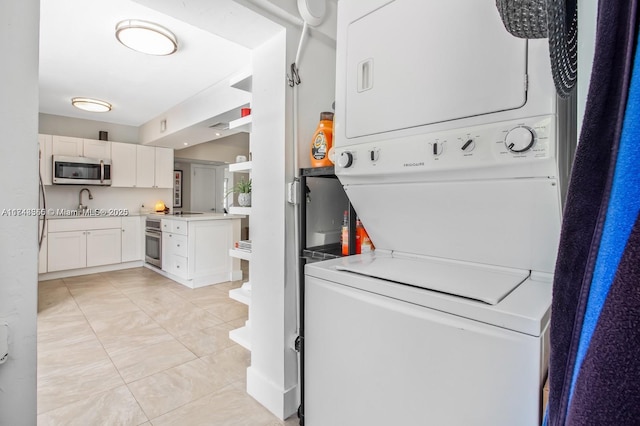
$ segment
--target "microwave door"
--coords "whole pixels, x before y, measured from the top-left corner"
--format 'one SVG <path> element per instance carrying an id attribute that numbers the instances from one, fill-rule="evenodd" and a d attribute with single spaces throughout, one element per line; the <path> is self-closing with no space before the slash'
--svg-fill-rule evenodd
<path id="1" fill-rule="evenodd" d="M 104 184 L 104 164 L 86 162 L 66 161 L 60 160 L 54 162 L 54 183 L 71 184 Z"/>

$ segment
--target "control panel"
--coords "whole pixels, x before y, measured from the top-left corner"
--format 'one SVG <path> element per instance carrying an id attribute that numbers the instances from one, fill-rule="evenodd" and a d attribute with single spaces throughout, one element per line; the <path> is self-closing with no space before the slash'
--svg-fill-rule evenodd
<path id="1" fill-rule="evenodd" d="M 545 116 L 490 124 L 429 134 L 423 134 L 336 148 L 336 172 L 339 176 L 380 174 L 429 173 L 458 173 L 462 170 L 474 170 L 470 174 L 488 175 L 503 174 L 507 176 L 553 176 L 555 172 L 555 116 Z"/>

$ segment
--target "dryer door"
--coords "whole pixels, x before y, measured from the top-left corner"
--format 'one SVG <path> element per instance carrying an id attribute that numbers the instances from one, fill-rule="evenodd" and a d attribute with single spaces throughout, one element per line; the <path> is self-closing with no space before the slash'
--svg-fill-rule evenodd
<path id="1" fill-rule="evenodd" d="M 512 36 L 505 30 L 493 0 L 395 0 L 351 23 L 348 27 L 346 45 L 346 136 L 353 138 L 518 108 L 526 104 L 527 41 Z"/>

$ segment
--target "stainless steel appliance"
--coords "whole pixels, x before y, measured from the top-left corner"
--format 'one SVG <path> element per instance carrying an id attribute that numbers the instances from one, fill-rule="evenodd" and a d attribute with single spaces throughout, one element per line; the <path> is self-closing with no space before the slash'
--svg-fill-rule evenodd
<path id="1" fill-rule="evenodd" d="M 147 217 L 145 227 L 145 262 L 158 268 L 162 269 L 162 242 L 161 219 Z"/>
<path id="2" fill-rule="evenodd" d="M 53 155 L 53 173 L 52 180 L 53 184 L 70 184 L 110 186 L 112 182 L 111 179 L 111 164 L 110 160 L 86 158 L 87 157 L 77 157 L 61 156 Z"/>

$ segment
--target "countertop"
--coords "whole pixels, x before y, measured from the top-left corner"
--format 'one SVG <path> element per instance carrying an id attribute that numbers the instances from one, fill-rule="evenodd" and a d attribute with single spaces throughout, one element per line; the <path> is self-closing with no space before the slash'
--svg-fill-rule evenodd
<path id="1" fill-rule="evenodd" d="M 146 216 L 151 217 L 172 220 L 184 221 L 186 222 L 195 221 L 218 220 L 224 220 L 241 219 L 245 217 L 244 215 L 231 214 L 213 213 L 201 213 L 203 214 L 187 215 L 159 214 L 150 214 Z"/>

